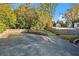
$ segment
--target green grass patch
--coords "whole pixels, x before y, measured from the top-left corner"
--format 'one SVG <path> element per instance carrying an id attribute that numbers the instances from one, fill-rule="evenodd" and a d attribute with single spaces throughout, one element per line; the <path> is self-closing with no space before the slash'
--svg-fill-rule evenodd
<path id="1" fill-rule="evenodd" d="M 28 32 L 30 33 L 37 34 L 40 35 L 38 34 L 45 35 L 49 35 L 47 36 L 56 35 L 52 32 L 47 30 L 40 30 L 36 31 Z"/>
<path id="2" fill-rule="evenodd" d="M 76 39 L 79 38 L 79 35 L 58 35 L 60 38 L 71 41 L 71 42 Z"/>
<path id="3" fill-rule="evenodd" d="M 56 35 L 52 32 L 48 31 L 46 31 L 46 32 L 48 36 Z"/>

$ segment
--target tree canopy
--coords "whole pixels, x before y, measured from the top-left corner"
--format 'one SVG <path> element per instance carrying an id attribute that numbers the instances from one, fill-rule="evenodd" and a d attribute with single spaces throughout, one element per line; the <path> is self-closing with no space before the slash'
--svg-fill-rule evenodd
<path id="1" fill-rule="evenodd" d="M 53 24 L 52 23 L 52 15 L 54 8 L 55 10 L 56 5 L 53 3 L 49 3 L 41 4 L 36 8 L 32 8 L 30 4 L 26 3 L 27 4 L 22 4 L 17 8 L 13 10 L 10 6 L 10 4 L 0 4 L 0 22 L 1 22 L 6 25 L 6 28 L 14 28 L 18 29 L 16 28 L 22 29 L 27 28 L 25 29 L 29 29 L 29 31 L 30 31 L 34 30 L 32 31 L 40 30 L 44 30 L 46 28 L 52 28 Z"/>
<path id="2" fill-rule="evenodd" d="M 65 15 L 66 18 L 72 21 L 78 20 L 79 16 L 79 5 L 76 4 L 72 6 Z"/>
<path id="3" fill-rule="evenodd" d="M 0 22 L 4 23 L 7 27 L 8 28 L 14 28 L 15 27 L 14 23 L 16 22 L 16 15 L 9 5 L 7 4 L 0 4 Z"/>

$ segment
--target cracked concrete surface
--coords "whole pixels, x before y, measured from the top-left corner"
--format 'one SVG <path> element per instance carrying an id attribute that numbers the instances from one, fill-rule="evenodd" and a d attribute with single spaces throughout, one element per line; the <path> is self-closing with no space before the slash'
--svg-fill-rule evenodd
<path id="1" fill-rule="evenodd" d="M 56 36 L 47 36 L 49 37 L 45 36 L 32 34 L 23 34 L 25 35 L 16 36 L 12 36 L 6 39 L 0 39 L 0 55 L 3 56 L 72 56 L 70 55 L 74 56 L 78 56 L 79 54 L 79 47 L 76 47 L 72 44 L 67 41 L 63 40 Z"/>

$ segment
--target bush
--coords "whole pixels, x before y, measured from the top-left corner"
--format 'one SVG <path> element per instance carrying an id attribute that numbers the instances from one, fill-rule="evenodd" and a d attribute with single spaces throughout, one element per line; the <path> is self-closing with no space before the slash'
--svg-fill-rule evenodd
<path id="1" fill-rule="evenodd" d="M 2 32 L 6 30 L 6 25 L 0 22 L 0 32 Z"/>

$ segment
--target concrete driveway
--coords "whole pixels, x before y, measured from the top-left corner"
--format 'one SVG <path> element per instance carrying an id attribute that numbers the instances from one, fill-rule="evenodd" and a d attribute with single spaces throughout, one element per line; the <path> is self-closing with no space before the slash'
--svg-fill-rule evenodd
<path id="1" fill-rule="evenodd" d="M 6 39 L 0 39 L 0 55 L 3 56 L 69 56 L 73 55 L 74 56 L 78 56 L 79 54 L 79 47 L 75 46 L 67 41 L 61 39 L 56 36 L 47 36 L 49 37 L 40 35 L 28 34 L 23 34 L 25 35 L 17 36 L 12 36 Z"/>

